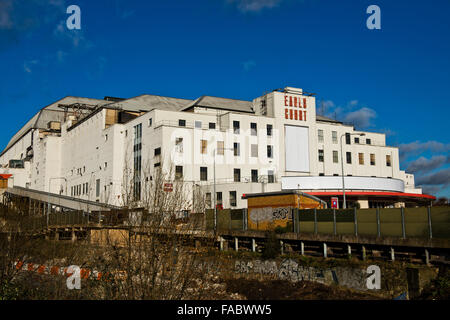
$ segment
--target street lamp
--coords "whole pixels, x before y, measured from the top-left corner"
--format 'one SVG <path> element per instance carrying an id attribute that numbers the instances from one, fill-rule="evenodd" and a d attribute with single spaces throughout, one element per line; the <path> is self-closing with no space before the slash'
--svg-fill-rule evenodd
<path id="1" fill-rule="evenodd" d="M 345 193 L 344 174 L 344 167 L 343 158 L 342 141 L 342 137 L 346 135 L 348 133 L 345 133 L 340 136 L 340 140 L 341 158 L 342 178 L 342 182 L 343 198 L 343 209 L 346 209 L 346 197 Z M 349 136 L 356 135 L 361 136 L 365 136 L 365 133 L 350 133 Z"/>
<path id="2" fill-rule="evenodd" d="M 217 148 L 214 148 L 213 151 L 214 152 L 213 157 L 213 167 L 214 181 L 213 185 L 214 199 L 214 231 L 216 234 L 217 230 L 217 212 L 216 193 L 216 161 L 215 163 L 216 156 L 216 152 Z M 234 148 L 222 148 L 222 150 L 233 150 L 234 152 Z"/>

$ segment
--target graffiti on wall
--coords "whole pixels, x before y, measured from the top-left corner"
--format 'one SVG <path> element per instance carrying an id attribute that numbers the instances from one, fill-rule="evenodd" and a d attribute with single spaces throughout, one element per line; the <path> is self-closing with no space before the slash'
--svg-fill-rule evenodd
<path id="1" fill-rule="evenodd" d="M 236 261 L 235 266 L 235 272 L 240 273 L 245 273 L 247 274 L 252 273 L 269 275 L 273 275 L 282 280 L 288 280 L 293 282 L 304 281 L 313 281 L 323 283 L 325 283 L 333 279 L 333 277 L 330 270 L 322 270 L 310 267 L 301 266 L 295 261 L 291 259 L 286 259 L 278 265 L 275 261 L 262 261 L 258 260 L 250 261 Z M 329 279 L 325 279 L 327 275 Z"/>
<path id="2" fill-rule="evenodd" d="M 279 263 L 271 260 L 263 261 L 259 260 L 245 261 L 235 261 L 235 272 L 241 274 L 254 274 L 267 275 L 282 280 L 287 280 L 292 282 L 307 281 L 317 282 L 328 285 L 337 284 L 360 290 L 367 290 L 366 283 L 366 275 L 365 270 L 345 268 L 323 269 L 305 266 L 301 265 L 296 261 L 292 259 L 286 259 Z"/>
<path id="3" fill-rule="evenodd" d="M 291 207 L 280 207 L 276 208 L 268 207 L 261 208 L 251 208 L 250 218 L 254 223 L 263 222 L 271 222 L 275 220 L 283 220 L 292 219 Z"/>

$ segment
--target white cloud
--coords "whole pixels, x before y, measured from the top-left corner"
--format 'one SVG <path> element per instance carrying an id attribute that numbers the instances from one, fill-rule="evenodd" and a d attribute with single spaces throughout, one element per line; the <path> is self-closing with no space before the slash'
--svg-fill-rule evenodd
<path id="1" fill-rule="evenodd" d="M 267 8 L 268 9 L 273 8 L 279 5 L 282 1 L 283 0 L 228 0 L 229 3 L 236 4 L 237 8 L 242 12 L 244 13 L 251 12 L 258 12 L 262 10 Z"/>
<path id="2" fill-rule="evenodd" d="M 442 185 L 443 187 L 444 188 L 450 185 L 450 168 L 446 168 L 439 171 L 435 173 L 417 178 L 416 180 L 416 184 L 419 185 L 430 185 L 434 186 L 438 185 Z"/>
<path id="3" fill-rule="evenodd" d="M 364 107 L 360 109 L 349 113 L 345 115 L 344 122 L 350 123 L 352 124 L 357 128 L 367 128 L 373 126 L 372 121 L 372 120 L 376 118 L 377 114 L 376 114 L 375 110 L 365 107 Z"/>
<path id="4" fill-rule="evenodd" d="M 58 50 L 56 53 L 56 58 L 57 62 L 61 63 L 65 61 L 65 59 L 68 54 L 68 53 L 62 50 Z"/>
<path id="5" fill-rule="evenodd" d="M 32 73 L 32 66 L 36 65 L 38 64 L 38 60 L 33 60 L 29 61 L 25 61 L 23 67 L 25 72 L 30 73 Z"/>
<path id="6" fill-rule="evenodd" d="M 73 47 L 78 48 L 89 48 L 93 46 L 91 42 L 87 40 L 84 36 L 83 30 L 79 30 L 75 29 L 71 30 L 67 29 L 65 19 L 58 24 L 54 30 L 53 34 L 55 38 L 61 41 L 70 43 Z"/>
<path id="7" fill-rule="evenodd" d="M 250 60 L 243 62 L 243 67 L 246 72 L 248 71 L 256 66 L 256 62 L 253 60 Z"/>
<path id="8" fill-rule="evenodd" d="M 324 115 L 327 117 L 345 122 L 346 123 L 350 123 L 358 129 L 362 129 L 374 126 L 373 121 L 377 116 L 376 111 L 368 107 L 359 107 L 359 100 L 352 100 L 348 102 L 345 106 L 337 106 L 333 101 L 329 100 L 323 100 L 317 104 L 317 110 L 318 114 Z"/>
<path id="9" fill-rule="evenodd" d="M 426 173 L 431 171 L 440 167 L 447 161 L 449 157 L 447 155 L 447 157 L 443 155 L 440 155 L 436 156 L 431 157 L 433 158 L 428 159 L 424 157 L 421 157 L 416 160 L 412 161 L 408 166 L 406 170 L 408 171 L 406 172 L 416 173 L 421 172 Z"/>
<path id="10" fill-rule="evenodd" d="M 415 141 L 413 142 L 399 145 L 400 159 L 401 161 L 411 156 L 420 154 L 427 151 L 436 152 L 450 152 L 450 144 L 446 144 L 436 141 L 429 141 L 425 142 Z"/>

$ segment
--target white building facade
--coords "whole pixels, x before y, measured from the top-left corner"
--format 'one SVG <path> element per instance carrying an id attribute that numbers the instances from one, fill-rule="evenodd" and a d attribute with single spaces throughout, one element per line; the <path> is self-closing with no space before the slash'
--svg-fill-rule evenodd
<path id="1" fill-rule="evenodd" d="M 141 198 L 144 187 L 160 170 L 168 174 L 165 182 L 169 184 L 183 181 L 194 193 L 202 194 L 208 206 L 213 207 L 215 202 L 224 208 L 246 208 L 246 200 L 242 199 L 242 194 L 297 189 L 318 196 L 329 202 L 335 197 L 342 203 L 342 175 L 349 204 L 364 207 L 401 205 L 434 200 L 432 196 L 422 194 L 421 189 L 414 186 L 414 176 L 400 170 L 398 148 L 386 146 L 385 134 L 358 131 L 352 126 L 316 114 L 315 96 L 297 88 L 285 87 L 268 93 L 251 101 L 246 101 L 206 96 L 193 100 L 147 95 L 124 99 L 106 97 L 102 100 L 73 97 L 66 97 L 40 110 L 12 139 L 0 156 L 0 174 L 13 174 L 9 187 L 13 185 L 68 195 L 73 197 L 119 205 L 123 205 L 124 189 L 131 188 L 137 201 Z"/>

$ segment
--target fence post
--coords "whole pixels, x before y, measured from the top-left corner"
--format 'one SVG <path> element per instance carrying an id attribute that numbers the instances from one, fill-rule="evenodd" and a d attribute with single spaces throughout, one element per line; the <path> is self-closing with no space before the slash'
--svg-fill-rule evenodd
<path id="1" fill-rule="evenodd" d="M 402 206 L 401 208 L 401 215 L 402 231 L 402 238 L 405 239 L 406 237 L 405 220 L 404 212 L 404 208 Z"/>
<path id="2" fill-rule="evenodd" d="M 318 230 L 317 225 L 317 210 L 318 209 L 314 208 L 314 234 L 317 234 Z"/>
<path id="3" fill-rule="evenodd" d="M 248 214 L 247 215 L 247 210 L 245 207 L 242 212 L 243 226 L 243 230 L 246 231 L 247 229 L 248 224 L 247 220 Z"/>
<path id="4" fill-rule="evenodd" d="M 432 225 L 431 214 L 431 210 L 430 206 L 427 207 L 428 219 L 429 234 L 429 238 L 432 239 Z"/>
<path id="5" fill-rule="evenodd" d="M 358 230 L 357 215 L 357 210 L 355 206 L 354 209 L 354 224 L 355 232 L 355 236 L 358 236 Z"/>
<path id="6" fill-rule="evenodd" d="M 381 237 L 380 219 L 380 212 L 378 206 L 376 209 L 377 226 L 377 236 L 380 237 Z"/>
<path id="7" fill-rule="evenodd" d="M 299 233 L 300 233 L 300 221 L 299 217 L 300 213 L 298 208 L 295 209 L 296 219 L 296 224 L 297 228 L 296 232 Z"/>
<path id="8" fill-rule="evenodd" d="M 333 230 L 335 237 L 337 234 L 336 218 L 336 211 L 337 210 L 333 209 Z"/>
<path id="9" fill-rule="evenodd" d="M 295 234 L 297 229 L 296 222 L 295 207 L 290 209 L 292 221 L 293 227 L 292 233 L 293 231 Z"/>

